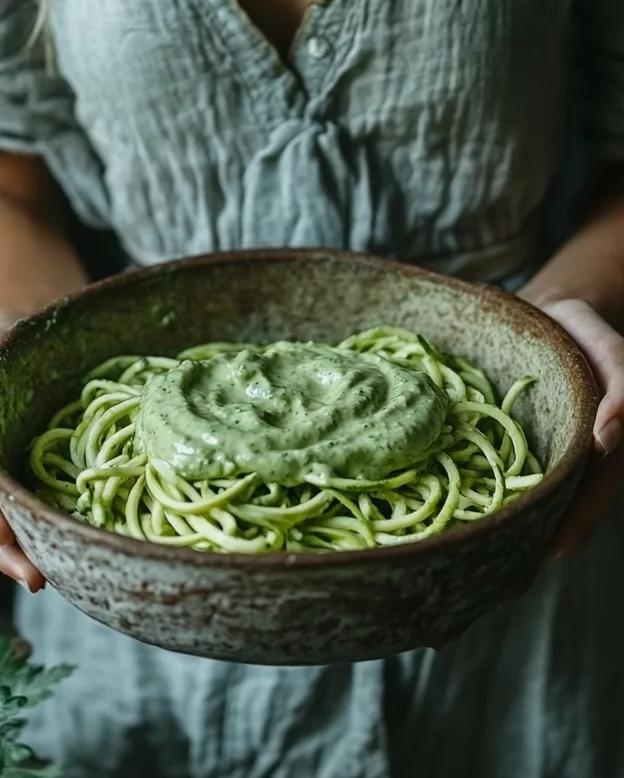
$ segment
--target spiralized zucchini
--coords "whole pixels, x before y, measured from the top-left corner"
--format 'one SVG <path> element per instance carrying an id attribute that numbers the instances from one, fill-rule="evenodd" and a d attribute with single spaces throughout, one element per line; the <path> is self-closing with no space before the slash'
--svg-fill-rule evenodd
<path id="1" fill-rule="evenodd" d="M 481 370 L 459 357 L 444 355 L 418 335 L 399 328 L 381 327 L 349 337 L 339 348 L 374 354 L 424 372 L 448 395 L 450 407 L 438 449 L 428 460 L 379 480 L 307 477 L 300 485 L 288 487 L 262 482 L 254 472 L 229 479 L 190 481 L 175 473 L 169 465 L 136 452 L 134 442 L 135 422 L 145 384 L 153 375 L 177 367 L 182 359 L 209 359 L 220 353 L 262 347 L 235 343 L 212 343 L 186 350 L 177 358 L 121 356 L 108 361 L 86 376 L 81 397 L 56 413 L 47 430 L 32 443 L 29 464 L 37 495 L 50 505 L 92 525 L 138 539 L 204 551 L 258 553 L 272 550 L 305 551 L 354 550 L 423 540 L 460 523 L 481 520 L 541 481 L 543 476 L 539 462 L 529 450 L 523 428 L 510 416 L 515 400 L 534 380 L 527 376 L 515 382 L 499 404 L 490 381 Z"/>

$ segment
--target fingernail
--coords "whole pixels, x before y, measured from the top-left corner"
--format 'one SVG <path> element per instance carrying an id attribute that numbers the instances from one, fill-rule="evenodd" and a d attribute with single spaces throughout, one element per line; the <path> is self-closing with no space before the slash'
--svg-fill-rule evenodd
<path id="1" fill-rule="evenodd" d="M 621 442 L 624 432 L 624 426 L 622 422 L 618 417 L 613 417 L 595 436 L 602 451 L 603 457 L 607 456 L 617 449 Z"/>
<path id="2" fill-rule="evenodd" d="M 0 563 L 2 563 L 2 569 L 4 573 L 12 578 L 29 593 L 34 593 L 33 589 L 29 584 L 27 580 L 27 569 L 29 565 L 25 559 L 20 549 L 15 545 L 0 545 Z"/>

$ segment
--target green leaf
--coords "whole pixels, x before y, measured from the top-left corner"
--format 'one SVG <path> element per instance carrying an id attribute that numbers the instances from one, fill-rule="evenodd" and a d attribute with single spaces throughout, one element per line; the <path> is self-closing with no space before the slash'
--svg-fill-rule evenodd
<path id="1" fill-rule="evenodd" d="M 15 681 L 13 688 L 13 692 L 27 699 L 27 707 L 33 707 L 51 696 L 53 687 L 58 683 L 71 675 L 74 668 L 67 665 L 63 665 L 49 670 L 39 667 L 24 667 Z"/>
<path id="2" fill-rule="evenodd" d="M 14 697 L 26 697 L 26 706 L 31 707 L 48 698 L 52 692 L 52 687 L 69 676 L 73 671 L 73 667 L 63 665 L 49 670 L 29 663 L 27 659 L 21 659 L 16 656 L 13 650 L 10 639 L 6 637 L 0 637 L 0 687 L 8 687 Z"/>
<path id="3" fill-rule="evenodd" d="M 33 760 L 34 755 L 31 749 L 27 746 L 23 744 L 8 740 L 5 744 L 4 753 L 5 763 L 10 764 L 17 765 L 28 760 Z"/>
<path id="4" fill-rule="evenodd" d="M 12 642 L 7 636 L 0 636 L 0 778 L 62 778 L 62 771 L 57 767 L 52 765 L 41 767 L 33 766 L 33 752 L 29 747 L 16 741 L 24 722 L 19 716 L 25 708 L 33 707 L 50 696 L 53 688 L 57 683 L 70 675 L 74 668 L 62 666 L 48 670 L 42 667 L 29 663 L 27 659 L 16 655 Z"/>
<path id="5" fill-rule="evenodd" d="M 21 767 L 12 767 L 2 772 L 2 778 L 63 778 L 63 772 L 60 767 L 53 765 L 49 765 L 44 767 L 35 767 L 31 768 Z"/>
<path id="6" fill-rule="evenodd" d="M 23 696 L 13 696 L 10 688 L 6 686 L 0 686 L 0 725 L 4 725 L 13 719 L 21 710 L 27 706 L 28 702 L 27 698 Z"/>

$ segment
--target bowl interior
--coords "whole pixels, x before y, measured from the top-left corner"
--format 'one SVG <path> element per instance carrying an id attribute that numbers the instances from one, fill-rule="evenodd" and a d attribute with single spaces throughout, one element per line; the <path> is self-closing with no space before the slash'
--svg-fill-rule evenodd
<path id="1" fill-rule="evenodd" d="M 473 288 L 407 267 L 343 255 L 292 251 L 195 260 L 174 264 L 107 282 L 47 313 L 19 325 L 0 351 L 0 464 L 20 479 L 27 445 L 60 406 L 76 396 L 80 380 L 89 369 L 109 357 L 125 353 L 171 355 L 191 345 L 212 340 L 239 340 L 265 342 L 282 339 L 317 340 L 335 343 L 355 332 L 384 323 L 415 329 L 442 349 L 466 357 L 482 367 L 502 394 L 515 379 L 529 373 L 539 380 L 518 402 L 515 411 L 542 463 L 552 471 L 573 444 L 579 445 L 579 429 L 587 426 L 587 415 L 592 413 L 588 369 L 579 353 L 556 327 L 529 307 L 501 293 Z"/>

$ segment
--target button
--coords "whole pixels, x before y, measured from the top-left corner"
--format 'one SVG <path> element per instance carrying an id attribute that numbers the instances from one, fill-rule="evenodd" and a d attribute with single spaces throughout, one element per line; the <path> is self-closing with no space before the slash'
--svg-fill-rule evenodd
<path id="1" fill-rule="evenodd" d="M 330 52 L 330 47 L 325 39 L 317 37 L 313 37 L 309 39 L 307 46 L 309 55 L 316 59 L 321 59 L 327 56 Z"/>

